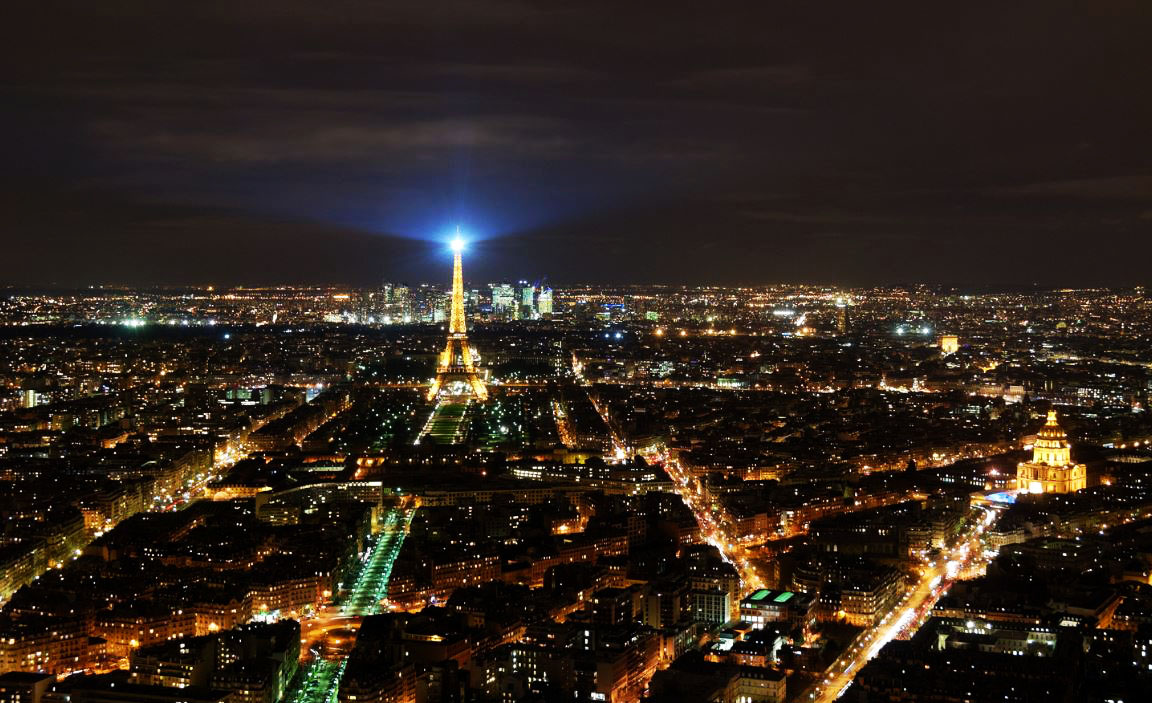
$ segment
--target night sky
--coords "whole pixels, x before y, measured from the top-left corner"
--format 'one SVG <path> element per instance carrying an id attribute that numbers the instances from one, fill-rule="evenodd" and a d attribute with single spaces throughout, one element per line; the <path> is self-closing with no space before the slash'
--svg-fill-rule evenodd
<path id="1" fill-rule="evenodd" d="M 856 285 L 923 281 L 962 286 L 1147 284 L 1152 244 L 1152 4 L 1146 0 L 911 2 L 824 1 L 760 2 L 289 0 L 264 1 L 32 0 L 8 8 L 0 49 L 5 102 L 0 117 L 0 171 L 4 262 L 0 282 L 23 284 L 347 282 L 448 280 L 445 236 L 458 222 L 474 238 L 465 267 L 471 280 L 548 277 L 557 282 L 775 283 L 804 282 Z"/>

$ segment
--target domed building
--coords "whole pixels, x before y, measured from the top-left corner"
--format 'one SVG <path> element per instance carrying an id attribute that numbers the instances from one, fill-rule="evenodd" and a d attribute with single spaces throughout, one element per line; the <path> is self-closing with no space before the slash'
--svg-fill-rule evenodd
<path id="1" fill-rule="evenodd" d="M 1059 424 L 1055 410 L 1049 410 L 1046 424 L 1039 431 L 1034 445 L 1032 461 L 1018 464 L 1017 473 L 1017 489 L 1023 492 L 1034 493 L 1068 493 L 1084 489 L 1086 485 L 1086 466 L 1082 464 L 1072 464 L 1070 454 L 1070 446 L 1066 434 Z"/>

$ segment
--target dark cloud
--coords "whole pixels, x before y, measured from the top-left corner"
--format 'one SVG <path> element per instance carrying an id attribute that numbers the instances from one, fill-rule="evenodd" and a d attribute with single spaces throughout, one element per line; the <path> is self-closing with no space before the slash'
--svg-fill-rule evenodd
<path id="1" fill-rule="evenodd" d="M 441 274 L 443 263 L 425 242 L 459 218 L 490 238 L 474 253 L 477 276 L 549 276 L 558 280 L 660 280 L 759 283 L 788 279 L 856 283 L 920 280 L 971 283 L 1103 284 L 1144 282 L 1152 241 L 1152 90 L 1152 5 L 1131 1 L 932 4 L 923 2 L 709 3 L 368 0 L 157 3 L 150 0 L 48 1 L 23 4 L 12 14 L 0 53 L 7 108 L 0 114 L 5 250 L 21 258 L 4 276 L 17 282 L 378 280 L 383 276 L 415 280 Z"/>
<path id="2" fill-rule="evenodd" d="M 1030 195 L 1093 200 L 1129 200 L 1147 203 L 1152 202 L 1152 174 L 1144 175 L 1051 181 L 1027 184 L 1020 186 L 1003 188 L 1000 192 L 1006 195 Z"/>

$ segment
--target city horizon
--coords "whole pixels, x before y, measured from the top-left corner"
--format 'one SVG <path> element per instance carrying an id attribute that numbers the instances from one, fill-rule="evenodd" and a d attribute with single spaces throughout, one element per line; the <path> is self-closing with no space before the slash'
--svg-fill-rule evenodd
<path id="1" fill-rule="evenodd" d="M 934 289 L 957 295 L 986 295 L 1033 292 L 1042 293 L 1085 292 L 1105 290 L 1118 291 L 1126 290 L 1141 291 L 1149 286 L 1141 283 L 1101 285 L 1023 284 L 1019 282 L 973 286 L 922 281 L 859 285 L 841 285 L 823 282 L 728 283 L 631 282 L 556 281 L 546 276 L 536 279 L 553 288 L 644 288 L 762 290 L 781 288 L 816 288 L 842 292 L 890 289 Z M 27 292 L 97 292 L 103 290 L 196 290 L 216 292 L 232 290 L 316 289 L 335 290 L 371 290 L 387 285 L 401 285 L 413 287 L 449 287 L 450 283 L 431 279 L 419 280 L 386 279 L 375 283 L 324 282 L 236 283 L 203 282 L 199 283 L 117 283 L 113 282 L 82 284 L 21 284 L 0 282 L 0 290 Z M 497 284 L 531 280 L 515 275 L 474 280 L 465 277 L 465 285 L 475 290 Z"/>

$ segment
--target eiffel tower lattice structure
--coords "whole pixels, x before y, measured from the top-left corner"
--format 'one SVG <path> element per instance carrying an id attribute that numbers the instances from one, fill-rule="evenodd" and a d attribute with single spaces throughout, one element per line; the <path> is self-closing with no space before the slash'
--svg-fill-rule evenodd
<path id="1" fill-rule="evenodd" d="M 438 359 L 436 375 L 427 393 L 427 399 L 431 401 L 440 398 L 449 398 L 462 400 L 470 398 L 480 402 L 488 400 L 488 392 L 484 379 L 475 364 L 478 356 L 471 347 L 467 338 L 463 290 L 462 263 L 463 240 L 458 236 L 450 243 L 454 254 L 453 277 L 450 322 L 446 344 Z"/>

